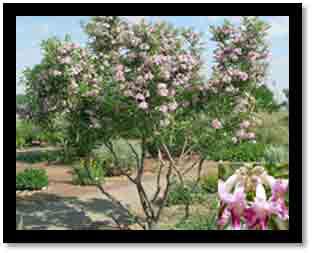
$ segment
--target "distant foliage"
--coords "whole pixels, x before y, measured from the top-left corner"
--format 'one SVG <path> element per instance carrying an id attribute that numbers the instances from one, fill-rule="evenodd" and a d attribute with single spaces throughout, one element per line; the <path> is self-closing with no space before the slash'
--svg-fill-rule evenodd
<path id="1" fill-rule="evenodd" d="M 46 171 L 42 169 L 29 168 L 21 172 L 16 175 L 16 190 L 40 190 L 48 185 L 48 177 Z"/>

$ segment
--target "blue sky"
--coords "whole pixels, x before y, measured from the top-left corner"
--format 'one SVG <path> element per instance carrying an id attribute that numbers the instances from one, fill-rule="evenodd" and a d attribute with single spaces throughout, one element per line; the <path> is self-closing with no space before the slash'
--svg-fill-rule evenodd
<path id="1" fill-rule="evenodd" d="M 55 36 L 60 38 L 64 38 L 66 34 L 70 35 L 73 41 L 77 42 L 83 45 L 86 43 L 87 39 L 80 26 L 81 21 L 86 22 L 90 18 L 87 16 L 17 16 L 16 20 L 16 71 L 17 93 L 23 92 L 23 86 L 17 84 L 22 70 L 26 67 L 30 67 L 41 62 L 41 54 L 40 45 L 41 41 L 50 37 Z M 289 70 L 289 21 L 288 17 L 282 16 L 266 16 L 261 18 L 270 23 L 272 27 L 270 31 L 270 35 L 268 39 L 271 46 L 272 58 L 269 71 L 269 84 L 275 81 L 276 85 L 271 87 L 280 101 L 281 97 L 281 90 L 289 86 L 288 74 Z M 217 25 L 223 23 L 224 17 L 237 24 L 241 21 L 238 16 L 146 16 L 145 18 L 152 20 L 162 19 L 170 22 L 178 26 L 190 26 L 197 30 L 205 34 L 207 43 L 206 47 L 205 56 L 207 60 L 207 73 L 209 75 L 212 64 L 212 53 L 215 47 L 214 43 L 209 41 L 210 35 L 208 29 L 209 25 Z M 144 16 L 124 16 L 131 22 L 136 22 Z"/>

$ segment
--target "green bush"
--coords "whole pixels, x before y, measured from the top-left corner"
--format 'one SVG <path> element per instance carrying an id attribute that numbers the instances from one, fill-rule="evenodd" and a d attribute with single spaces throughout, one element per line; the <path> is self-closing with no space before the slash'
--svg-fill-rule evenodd
<path id="1" fill-rule="evenodd" d="M 16 153 L 16 161 L 19 161 L 28 163 L 32 163 L 49 162 L 56 161 L 62 158 L 62 152 L 58 150 L 52 151 L 37 151 L 21 153 Z"/>
<path id="2" fill-rule="evenodd" d="M 265 150 L 265 145 L 261 143 L 256 143 L 247 142 L 236 145 L 226 146 L 225 145 L 222 149 L 216 150 L 211 150 L 208 155 L 206 159 L 217 161 L 235 161 L 239 162 L 244 161 L 253 162 L 260 161 L 263 159 Z"/>
<path id="3" fill-rule="evenodd" d="M 168 195 L 167 204 L 167 206 L 184 204 L 197 203 L 204 201 L 206 201 L 207 197 L 207 192 L 198 185 L 195 185 L 195 182 L 189 181 L 188 181 L 183 184 L 176 181 L 174 181 L 171 187 Z"/>
<path id="4" fill-rule="evenodd" d="M 106 166 L 106 176 L 117 176 L 121 174 L 121 169 L 124 171 L 129 171 L 136 166 L 136 158 L 130 147 L 127 142 L 123 139 L 119 139 L 112 142 L 113 149 L 118 158 L 118 163 L 110 150 L 104 145 L 97 149 L 93 151 L 93 156 L 94 154 L 95 159 Z M 141 148 L 139 144 L 133 141 L 129 141 L 138 155 L 141 156 Z"/>
<path id="5" fill-rule="evenodd" d="M 39 169 L 30 168 L 21 172 L 16 175 L 16 190 L 39 190 L 48 185 L 48 178 L 47 174 L 45 170 Z"/>
<path id="6" fill-rule="evenodd" d="M 81 160 L 79 164 L 74 166 L 72 170 L 72 174 L 73 178 L 72 179 L 74 184 L 79 185 L 95 185 L 103 182 L 106 174 L 106 169 L 105 164 L 102 163 L 97 160 L 91 159 L 93 160 Z"/>
<path id="7" fill-rule="evenodd" d="M 55 139 L 54 133 L 49 133 L 51 132 L 44 131 L 37 126 L 33 123 L 27 120 L 17 120 L 16 127 L 16 148 L 20 148 L 32 146 L 33 145 L 33 141 L 45 142 L 49 142 Z"/>
<path id="8" fill-rule="evenodd" d="M 267 170 L 269 174 L 275 177 L 280 178 L 286 178 L 286 180 L 289 176 L 289 166 L 288 162 L 283 162 L 285 163 L 273 163 L 265 164 L 264 166 Z"/>
<path id="9" fill-rule="evenodd" d="M 259 127 L 256 131 L 257 139 L 258 142 L 266 144 L 285 145 L 289 144 L 288 143 L 289 137 L 289 132 L 288 127 L 277 125 L 277 126 L 265 128 L 266 127 L 260 128 Z"/>
<path id="10" fill-rule="evenodd" d="M 200 184 L 201 188 L 208 192 L 209 193 L 215 193 L 217 192 L 218 184 L 218 177 L 216 176 L 208 175 L 210 176 L 206 176 L 201 179 Z"/>
<path id="11" fill-rule="evenodd" d="M 265 149 L 264 158 L 265 163 L 275 164 L 280 163 L 284 163 L 289 161 L 289 150 L 288 145 L 270 145 Z"/>

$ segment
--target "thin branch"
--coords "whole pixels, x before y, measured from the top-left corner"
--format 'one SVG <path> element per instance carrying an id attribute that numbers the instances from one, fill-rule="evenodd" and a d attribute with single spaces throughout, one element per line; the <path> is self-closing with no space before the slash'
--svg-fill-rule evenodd
<path id="1" fill-rule="evenodd" d="M 156 181 L 157 187 L 153 197 L 151 201 L 154 202 L 155 202 L 159 195 L 161 189 L 160 184 L 160 182 L 162 170 L 165 165 L 164 160 L 163 162 L 162 157 L 160 149 L 158 149 L 158 158 L 160 163 L 157 176 Z"/>

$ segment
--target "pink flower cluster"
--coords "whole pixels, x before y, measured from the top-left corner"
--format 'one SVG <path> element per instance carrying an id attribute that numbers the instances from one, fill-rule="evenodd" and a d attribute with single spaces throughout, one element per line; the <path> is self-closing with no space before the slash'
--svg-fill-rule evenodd
<path id="1" fill-rule="evenodd" d="M 240 128 L 236 133 L 236 137 L 235 141 L 233 140 L 235 143 L 240 140 L 254 140 L 256 138 L 256 134 L 253 132 L 249 132 L 247 131 L 248 129 L 251 125 L 250 121 L 246 120 L 241 123 L 240 124 Z"/>
<path id="2" fill-rule="evenodd" d="M 211 126 L 215 129 L 221 129 L 222 128 L 222 124 L 218 119 L 214 119 L 212 122 Z"/>
<path id="3" fill-rule="evenodd" d="M 237 171 L 225 181 L 219 180 L 218 187 L 218 193 L 220 200 L 220 207 L 218 224 L 221 229 L 230 221 L 230 227 L 235 230 L 246 229 L 252 229 L 267 230 L 269 218 L 273 215 L 282 220 L 289 220 L 288 209 L 285 203 L 285 195 L 288 189 L 288 180 L 282 179 L 277 179 L 267 174 L 264 168 L 258 166 L 254 168 L 255 173 L 248 175 L 246 173 L 246 168 L 241 168 Z M 246 197 L 247 191 L 255 191 L 255 197 L 252 201 L 248 201 Z M 264 185 L 271 189 L 271 197 L 268 199 Z"/>
<path id="4" fill-rule="evenodd" d="M 58 62 L 57 63 L 63 71 L 64 75 L 70 80 L 68 86 L 69 95 L 71 96 L 79 92 L 79 84 L 83 83 L 88 85 L 88 90 L 82 95 L 88 97 L 95 97 L 99 94 L 100 88 L 100 83 L 101 79 L 97 72 L 96 65 L 92 62 L 98 58 L 90 54 L 87 50 L 82 48 L 78 45 L 74 43 L 65 43 L 58 47 L 57 54 L 56 58 Z M 66 69 L 66 74 L 64 73 Z"/>
<path id="5" fill-rule="evenodd" d="M 173 28 L 163 22 L 154 24 L 150 24 L 143 22 L 129 26 L 124 25 L 121 27 L 116 24 L 114 26 L 120 28 L 117 34 L 116 29 L 110 30 L 110 26 L 104 25 L 112 22 L 107 19 L 103 19 L 100 23 L 98 20 L 96 26 L 115 37 L 119 48 L 112 49 L 114 56 L 114 61 L 117 65 L 114 69 L 114 76 L 119 85 L 121 95 L 129 98 L 138 109 L 148 112 L 156 112 L 160 113 L 160 118 L 163 126 L 167 125 L 171 113 L 175 112 L 180 104 L 186 107 L 187 103 L 183 98 L 183 94 L 198 93 L 196 86 L 199 86 L 197 80 L 201 80 L 198 72 L 202 64 L 200 55 L 194 48 L 199 41 L 199 36 L 194 33 L 189 33 L 193 36 L 186 38 L 184 34 Z M 101 37 L 96 37 L 99 45 L 101 42 Z"/>
<path id="6" fill-rule="evenodd" d="M 213 38 L 217 43 L 218 47 L 214 52 L 214 57 L 216 61 L 216 65 L 214 68 L 214 73 L 212 78 L 215 82 L 213 84 L 220 88 L 221 87 L 225 87 L 230 84 L 240 87 L 242 82 L 251 81 L 260 85 L 264 79 L 267 63 L 267 59 L 269 55 L 267 44 L 265 40 L 268 27 L 257 18 L 243 17 L 241 26 L 235 27 L 232 25 L 226 24 L 220 27 L 212 28 Z M 258 29 L 261 25 L 262 29 Z"/>

